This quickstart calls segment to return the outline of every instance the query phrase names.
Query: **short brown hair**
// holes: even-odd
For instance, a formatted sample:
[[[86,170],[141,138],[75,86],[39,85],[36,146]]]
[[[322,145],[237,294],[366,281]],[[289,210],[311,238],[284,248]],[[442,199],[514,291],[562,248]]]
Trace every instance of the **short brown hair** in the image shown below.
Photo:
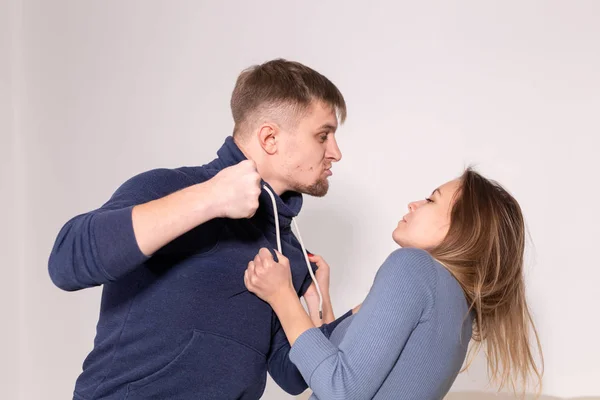
[[[346,106],[344,98],[336,86],[326,77],[314,70],[300,63],[283,59],[276,59],[246,69],[239,75],[231,99],[231,106],[232,114],[235,124],[234,134],[238,133],[243,126],[248,122],[250,116],[257,111],[268,110],[281,110],[291,111],[297,115],[304,113],[315,99],[329,105],[334,109],[341,124],[346,120]]]

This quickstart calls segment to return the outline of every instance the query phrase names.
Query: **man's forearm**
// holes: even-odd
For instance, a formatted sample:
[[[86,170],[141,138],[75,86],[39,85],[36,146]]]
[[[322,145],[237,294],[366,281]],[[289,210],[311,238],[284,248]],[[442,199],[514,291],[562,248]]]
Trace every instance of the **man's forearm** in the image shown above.
[[[173,240],[194,228],[218,216],[218,209],[216,199],[210,188],[210,180],[181,190],[159,199],[148,202],[134,207],[132,211],[133,228],[139,248],[148,257]]]

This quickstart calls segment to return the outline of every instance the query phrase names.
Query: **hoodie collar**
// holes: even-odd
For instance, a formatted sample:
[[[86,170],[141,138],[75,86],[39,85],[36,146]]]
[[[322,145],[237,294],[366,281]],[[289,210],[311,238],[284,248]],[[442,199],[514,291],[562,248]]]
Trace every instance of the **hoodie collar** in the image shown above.
[[[298,215],[302,207],[303,201],[303,197],[300,193],[291,191],[285,192],[279,197],[268,183],[261,179],[261,193],[259,199],[260,203],[258,213],[274,224],[274,212],[271,199],[263,187],[265,185],[274,193],[278,211],[280,224],[283,228],[287,228],[291,225],[291,220]],[[232,136],[228,136],[225,140],[224,144],[217,152],[218,169],[220,170],[237,164],[247,159],[241,150],[234,141]]]

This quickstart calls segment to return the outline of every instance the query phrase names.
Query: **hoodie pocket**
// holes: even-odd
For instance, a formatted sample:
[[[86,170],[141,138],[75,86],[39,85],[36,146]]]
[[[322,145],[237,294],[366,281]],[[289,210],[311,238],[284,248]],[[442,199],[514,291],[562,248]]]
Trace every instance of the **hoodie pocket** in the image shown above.
[[[239,398],[248,388],[258,385],[262,385],[266,377],[266,356],[250,347],[232,339],[208,332],[194,330],[192,337],[181,353],[164,367],[151,375],[129,384],[126,399],[130,400],[153,399],[168,400],[185,399],[216,399],[223,400]]]

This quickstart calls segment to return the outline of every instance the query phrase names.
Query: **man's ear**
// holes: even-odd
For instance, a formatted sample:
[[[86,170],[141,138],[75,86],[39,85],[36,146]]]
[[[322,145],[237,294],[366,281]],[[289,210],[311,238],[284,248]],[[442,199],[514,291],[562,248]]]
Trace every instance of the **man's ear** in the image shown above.
[[[266,153],[271,155],[277,153],[277,148],[280,130],[276,124],[270,123],[264,123],[260,128],[258,132],[258,136],[259,142],[262,148]]]

